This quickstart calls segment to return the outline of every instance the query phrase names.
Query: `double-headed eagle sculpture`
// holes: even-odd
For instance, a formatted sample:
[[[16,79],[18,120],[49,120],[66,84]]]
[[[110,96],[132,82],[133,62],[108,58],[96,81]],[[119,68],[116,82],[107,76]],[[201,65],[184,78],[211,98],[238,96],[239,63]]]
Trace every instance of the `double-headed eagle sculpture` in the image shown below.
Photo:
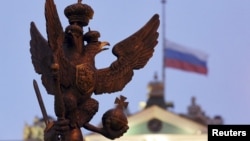
[[[34,22],[31,22],[30,32],[31,36],[30,45],[31,59],[36,73],[40,74],[43,85],[48,93],[54,96],[54,103],[55,113],[57,117],[57,121],[53,122],[46,122],[45,137],[45,141],[53,141],[59,139],[65,141],[84,141],[80,128],[82,127],[91,131],[99,133],[108,138],[113,139],[121,137],[129,128],[127,118],[123,111],[127,106],[126,98],[123,95],[115,100],[117,107],[106,112],[102,118],[103,127],[96,127],[89,122],[98,110],[98,103],[95,99],[91,98],[92,94],[96,94],[113,93],[122,90],[133,77],[133,71],[143,68],[152,56],[155,48],[158,42],[157,40],[159,35],[157,31],[160,23],[158,14],[155,14],[143,27],[133,34],[125,39],[114,45],[112,52],[117,58],[109,67],[100,69],[95,68],[95,56],[108,48],[105,47],[110,43],[99,41],[100,33],[89,29],[85,34],[82,29],[89,24],[89,20],[92,19],[94,12],[92,8],[86,4],[82,4],[81,0],[76,3],[66,7],[64,13],[69,20],[69,24],[64,31],[59,18],[55,4],[53,0],[46,0],[45,5],[45,14],[46,22],[47,40],[43,37],[36,27]],[[35,79],[34,86],[36,93],[39,93]]]

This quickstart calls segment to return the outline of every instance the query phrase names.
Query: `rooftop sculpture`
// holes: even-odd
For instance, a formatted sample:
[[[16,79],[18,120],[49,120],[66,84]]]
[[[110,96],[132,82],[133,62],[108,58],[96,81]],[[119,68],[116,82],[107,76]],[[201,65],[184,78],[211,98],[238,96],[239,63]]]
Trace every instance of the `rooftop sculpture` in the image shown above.
[[[133,76],[133,71],[144,67],[152,56],[159,36],[157,31],[160,23],[158,14],[155,14],[143,27],[133,34],[125,39],[114,45],[112,52],[117,58],[109,67],[101,69],[96,69],[95,64],[95,56],[108,48],[105,47],[110,44],[105,41],[99,41],[100,32],[90,30],[84,34],[83,28],[89,24],[89,20],[93,18],[94,11],[88,4],[82,4],[81,0],[76,3],[66,7],[64,13],[68,19],[69,24],[64,31],[59,18],[55,4],[53,0],[46,0],[45,5],[45,12],[47,35],[47,40],[42,36],[33,22],[31,22],[30,32],[31,36],[30,45],[31,59],[36,73],[40,74],[43,86],[46,88],[47,93],[54,96],[54,107],[57,118],[57,122],[46,122],[46,128],[44,132],[45,141],[54,141],[58,139],[64,141],[84,141],[80,128],[82,127],[91,131],[99,133],[108,138],[113,139],[121,137],[129,128],[127,118],[122,109],[127,107],[126,97],[122,96],[115,100],[117,107],[108,111],[103,115],[102,120],[103,127],[96,127],[89,122],[98,110],[98,103],[95,99],[91,98],[92,94],[98,95],[108,93],[112,93],[123,90],[127,83],[131,81]],[[46,113],[36,81],[34,79],[34,86],[45,120],[46,118]]]

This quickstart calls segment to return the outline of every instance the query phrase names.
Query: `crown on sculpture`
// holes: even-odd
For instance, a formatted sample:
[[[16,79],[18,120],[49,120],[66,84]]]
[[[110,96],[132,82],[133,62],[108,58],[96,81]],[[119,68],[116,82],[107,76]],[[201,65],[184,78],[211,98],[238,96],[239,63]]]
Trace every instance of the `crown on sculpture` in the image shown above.
[[[93,42],[97,42],[98,40],[99,37],[100,39],[100,33],[97,31],[91,31],[89,27],[89,31],[84,35],[84,40],[88,42],[87,43]]]
[[[83,0],[77,0],[79,1],[75,4],[70,5],[65,8],[64,13],[65,15],[68,19],[70,24],[72,24],[76,23],[81,26],[87,26],[89,22],[89,20],[93,18],[94,11],[93,10],[90,6],[86,4],[82,4],[81,1]]]

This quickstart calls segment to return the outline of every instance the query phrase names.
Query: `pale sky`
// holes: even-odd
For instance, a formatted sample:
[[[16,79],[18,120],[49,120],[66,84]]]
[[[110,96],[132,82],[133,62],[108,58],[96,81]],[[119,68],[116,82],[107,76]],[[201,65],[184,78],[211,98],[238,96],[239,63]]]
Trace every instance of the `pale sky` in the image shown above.
[[[167,39],[182,45],[200,50],[208,54],[208,67],[209,71],[207,76],[173,69],[169,68],[165,69],[166,79],[166,83],[165,100],[173,102],[175,106],[171,111],[178,113],[186,113],[192,96],[196,96],[197,102],[208,116],[213,117],[221,114],[226,124],[250,124],[250,80],[250,33],[250,0],[168,0],[166,7],[166,35]],[[34,91],[32,83],[33,79],[37,80],[44,100],[45,106],[49,115],[54,116],[53,105],[53,96],[47,95],[44,88],[41,84],[40,76],[36,74],[30,58],[29,45],[30,35],[29,30],[31,21],[34,21],[42,34],[46,37],[44,10],[44,6],[45,0],[27,1],[29,0],[17,1],[2,1],[0,7],[1,26],[0,41],[1,45],[0,60],[0,86],[1,90],[0,107],[0,141],[5,140],[21,140],[25,123],[31,124],[35,116],[43,117],[40,110]],[[110,41],[111,47],[135,32],[140,28],[156,13],[160,14],[162,24],[162,9],[161,0],[123,0],[107,0],[103,1],[83,0],[83,2],[91,6],[95,12],[94,16],[89,25],[94,30],[98,30],[101,34],[100,40]],[[129,109],[133,114],[139,110],[138,103],[142,101],[146,101],[148,92],[146,88],[149,82],[153,80],[153,76],[157,72],[161,81],[162,67],[162,29],[160,26],[159,31],[160,34],[159,41],[153,56],[144,68],[136,71],[132,81],[120,92],[108,95],[94,96],[99,102],[99,111],[91,122],[96,125],[101,121],[101,117],[104,112],[113,107],[113,103],[115,98],[121,95],[126,96],[129,103]],[[96,67],[101,68],[107,66],[116,59],[109,49],[96,57]],[[70,4],[77,2],[77,0],[55,0],[63,27],[68,25],[67,20],[63,14],[64,8]]]

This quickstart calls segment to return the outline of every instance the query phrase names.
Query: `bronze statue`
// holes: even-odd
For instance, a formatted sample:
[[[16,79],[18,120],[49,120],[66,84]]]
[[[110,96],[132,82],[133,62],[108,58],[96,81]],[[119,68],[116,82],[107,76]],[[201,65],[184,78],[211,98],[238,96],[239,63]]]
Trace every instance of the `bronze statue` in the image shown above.
[[[89,123],[92,118],[98,110],[98,101],[90,97],[93,93],[97,95],[107,93],[113,93],[122,90],[125,86],[133,78],[133,71],[143,68],[152,56],[158,39],[159,15],[155,14],[142,28],[127,38],[118,43],[113,47],[112,52],[118,58],[109,67],[101,69],[96,69],[95,64],[95,56],[106,49],[105,46],[110,44],[107,42],[102,42],[97,39],[101,36],[99,32],[90,30],[84,34],[83,27],[88,25],[93,16],[94,12],[92,8],[86,4],[82,4],[80,0],[75,4],[66,7],[64,12],[69,21],[69,24],[64,31],[60,22],[56,7],[53,0],[46,0],[45,5],[45,12],[47,35],[48,41],[42,36],[36,27],[34,22],[31,22],[30,35],[31,33],[30,49],[32,61],[35,71],[41,75],[42,83],[46,89],[47,93],[53,95],[55,99],[55,103],[54,107],[57,118],[57,122],[46,122],[47,127],[45,131],[45,140],[50,141],[58,139],[65,141],[83,141],[83,137],[80,128],[82,127],[94,132],[97,132],[110,139],[120,138],[128,129],[127,119],[123,112],[123,108],[126,108],[128,103],[124,101],[126,98],[122,96],[116,99],[117,106],[115,109],[109,110],[103,115],[102,119],[103,127],[97,127]],[[37,84],[34,79],[34,87],[37,93],[39,93]]]

